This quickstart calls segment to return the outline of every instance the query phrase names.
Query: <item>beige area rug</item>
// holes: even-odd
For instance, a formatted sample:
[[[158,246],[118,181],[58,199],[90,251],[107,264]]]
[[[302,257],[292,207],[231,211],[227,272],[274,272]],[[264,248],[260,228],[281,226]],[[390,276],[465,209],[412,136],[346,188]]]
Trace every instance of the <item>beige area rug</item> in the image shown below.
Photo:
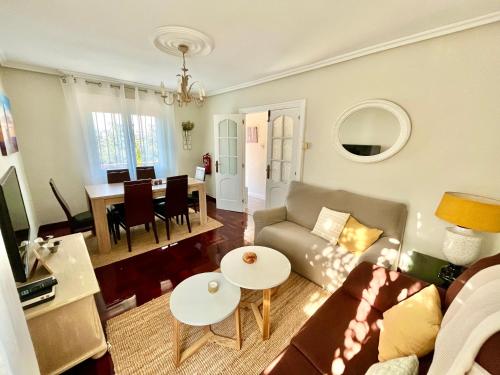
[[[183,225],[177,225],[174,219],[170,223],[170,242],[167,239],[165,222],[158,219],[156,221],[158,232],[159,244],[155,242],[154,236],[152,228],[148,233],[142,225],[131,229],[132,247],[132,252],[128,251],[126,236],[125,231],[121,228],[121,238],[116,245],[112,242],[112,247],[111,252],[102,254],[97,251],[97,238],[88,231],[85,235],[85,241],[90,254],[91,261],[94,268],[100,267],[150,251],[197,235],[223,226],[223,224],[212,218],[208,217],[208,222],[204,225],[200,224],[198,213],[191,212],[190,215],[191,229],[193,230],[189,233],[186,223]]]
[[[250,310],[241,309],[242,339],[242,347],[240,351],[209,343],[183,363],[177,370],[173,364],[172,344],[172,318],[169,308],[169,293],[114,318],[108,321],[106,329],[115,371],[118,375],[139,374],[258,374],[288,345],[291,338],[326,299],[330,295],[316,285],[292,272],[287,282],[280,287],[278,295],[273,298],[271,305],[271,338],[263,342],[254,317]],[[182,333],[184,337],[184,348],[203,335],[203,328],[182,325]],[[233,316],[213,326],[214,332],[228,336],[234,336],[234,320]],[[243,290],[242,300],[256,300],[262,293]]]

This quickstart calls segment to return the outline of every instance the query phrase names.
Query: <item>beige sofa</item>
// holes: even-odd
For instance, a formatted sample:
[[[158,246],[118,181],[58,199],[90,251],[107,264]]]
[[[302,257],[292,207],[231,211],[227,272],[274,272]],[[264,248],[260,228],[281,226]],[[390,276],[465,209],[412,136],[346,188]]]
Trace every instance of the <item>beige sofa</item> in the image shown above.
[[[406,223],[407,213],[406,204],[367,197],[341,190],[332,190],[313,186],[292,181],[285,206],[254,212],[255,231],[254,244],[271,247],[285,254],[292,264],[292,269],[298,273],[328,290],[336,290],[343,282],[352,269],[361,262],[366,261],[389,268],[393,267],[397,261]],[[333,246],[322,238],[311,233],[322,207],[349,213],[365,225],[384,230],[383,236],[361,255],[356,255],[339,246]]]

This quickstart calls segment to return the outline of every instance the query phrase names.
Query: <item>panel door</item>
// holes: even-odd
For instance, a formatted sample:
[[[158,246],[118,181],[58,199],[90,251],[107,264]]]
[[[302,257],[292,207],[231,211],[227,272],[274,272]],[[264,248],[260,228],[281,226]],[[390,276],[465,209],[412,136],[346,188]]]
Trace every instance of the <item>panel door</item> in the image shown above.
[[[240,114],[230,114],[226,115],[214,115],[215,159],[216,197],[216,204],[217,208],[233,211],[243,212],[244,208],[244,173],[243,169],[244,161],[244,140],[245,134],[244,119],[244,115]]]
[[[299,137],[299,108],[289,109],[271,111],[269,118],[268,135],[267,177],[266,184],[266,207],[269,208],[283,206],[285,202],[289,187],[290,181],[299,179],[298,173]]]

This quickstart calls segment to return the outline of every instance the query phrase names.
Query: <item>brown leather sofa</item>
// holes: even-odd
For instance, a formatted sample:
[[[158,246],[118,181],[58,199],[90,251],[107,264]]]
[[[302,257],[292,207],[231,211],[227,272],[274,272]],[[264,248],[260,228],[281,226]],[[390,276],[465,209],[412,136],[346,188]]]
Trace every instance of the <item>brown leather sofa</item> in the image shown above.
[[[268,375],[290,375],[326,374],[363,375],[370,366],[378,361],[379,326],[377,322],[383,318],[382,314],[392,306],[422,289],[429,284],[404,274],[364,262],[357,266],[349,275],[344,283],[318,310],[303,326],[292,339],[289,346],[261,373]],[[500,263],[500,254],[480,260],[464,272],[446,291],[440,288],[443,310],[447,308],[468,279],[481,269]],[[492,374],[496,375],[500,374],[500,333],[496,333],[484,344],[475,361]],[[419,374],[426,374],[432,360],[432,353],[419,359],[420,365]]]

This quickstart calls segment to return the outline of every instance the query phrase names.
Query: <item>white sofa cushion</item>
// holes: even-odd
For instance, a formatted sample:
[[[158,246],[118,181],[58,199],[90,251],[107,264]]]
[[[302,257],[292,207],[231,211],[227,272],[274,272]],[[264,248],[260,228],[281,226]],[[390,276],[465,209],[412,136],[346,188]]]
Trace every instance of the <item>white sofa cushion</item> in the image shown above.
[[[326,240],[332,245],[336,245],[341,234],[350,215],[349,213],[345,213],[333,210],[326,207],[322,207],[319,215],[315,225],[311,233],[321,237]]]

